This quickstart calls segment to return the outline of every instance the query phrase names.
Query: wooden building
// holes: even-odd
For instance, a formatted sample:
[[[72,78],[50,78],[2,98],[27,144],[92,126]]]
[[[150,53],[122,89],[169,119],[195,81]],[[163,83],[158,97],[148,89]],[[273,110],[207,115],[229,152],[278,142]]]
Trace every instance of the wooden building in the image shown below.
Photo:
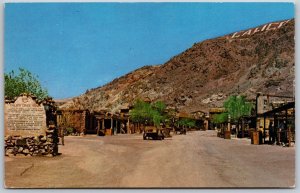
[[[89,114],[90,114],[88,110],[68,109],[60,109],[58,110],[57,111],[57,124],[60,129],[61,130],[65,130],[69,128],[73,128],[76,133],[80,133],[82,134],[86,133],[87,128],[88,126],[88,122]]]
[[[197,111],[195,111],[191,113],[192,117],[196,122],[196,125],[197,129],[204,130],[208,130],[208,114],[206,112],[199,110]]]
[[[104,136],[105,135],[112,135],[122,133],[129,133],[129,114],[127,109],[122,109],[118,112],[114,114],[106,111],[106,110],[90,112],[89,110],[67,109],[61,109],[57,111],[57,120],[59,128],[64,131],[69,128],[73,128],[76,133],[83,134],[95,134]]]
[[[295,103],[294,97],[288,96],[273,95],[267,94],[258,93],[256,97],[256,130],[260,131],[263,138],[263,143],[271,143],[283,141],[288,142],[288,132],[290,132],[289,135],[293,135],[295,132],[295,121],[294,123],[295,115]],[[280,132],[282,133],[280,137]]]
[[[258,115],[258,119],[262,120],[263,124],[260,128],[262,129],[263,143],[275,144],[280,144],[282,143],[287,144],[290,146],[292,142],[295,142],[295,102],[289,102],[287,103],[282,105],[282,106],[275,108],[271,110]]]
[[[214,115],[223,113],[224,111],[225,113],[225,108],[210,108],[209,111],[208,125],[208,129],[210,130],[214,130],[216,126],[211,120],[212,120]]]

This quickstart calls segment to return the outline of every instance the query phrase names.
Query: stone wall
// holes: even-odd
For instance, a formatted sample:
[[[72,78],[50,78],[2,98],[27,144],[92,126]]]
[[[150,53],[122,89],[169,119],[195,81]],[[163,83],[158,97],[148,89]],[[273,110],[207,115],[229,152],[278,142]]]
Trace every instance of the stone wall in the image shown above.
[[[49,129],[47,130],[45,135],[33,136],[27,136],[9,135],[5,137],[5,155],[8,156],[12,155],[16,156],[18,154],[22,154],[26,156],[29,155],[54,155],[58,152],[58,148],[57,144],[58,142],[58,138],[56,128],[54,125],[53,127],[49,127]]]

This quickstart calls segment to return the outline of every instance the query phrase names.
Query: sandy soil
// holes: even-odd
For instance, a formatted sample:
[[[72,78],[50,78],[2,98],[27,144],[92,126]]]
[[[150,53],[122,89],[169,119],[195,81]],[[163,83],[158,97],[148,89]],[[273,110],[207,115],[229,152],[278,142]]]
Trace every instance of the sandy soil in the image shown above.
[[[295,148],[266,145],[251,145],[248,139],[237,139],[227,140],[216,137],[215,131],[196,131],[183,135],[177,135],[161,141],[142,140],[142,135],[122,135],[101,137],[90,135],[82,137],[65,137],[65,146],[59,146],[62,156],[52,157],[26,157],[21,155],[14,157],[5,157],[5,186],[12,188],[66,188],[93,187],[106,188],[133,187],[293,187],[295,183]]]

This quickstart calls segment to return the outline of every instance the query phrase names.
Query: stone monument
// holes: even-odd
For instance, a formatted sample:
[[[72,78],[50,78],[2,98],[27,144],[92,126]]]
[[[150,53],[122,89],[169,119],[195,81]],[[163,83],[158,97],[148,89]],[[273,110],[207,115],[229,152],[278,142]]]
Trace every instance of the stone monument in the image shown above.
[[[4,113],[5,139],[5,155],[15,155],[20,154],[29,155],[58,155],[58,139],[56,123],[56,109],[54,105],[54,101],[50,98],[46,100],[42,101],[37,101],[35,97],[31,95],[27,94],[22,94],[13,101],[11,100],[5,100]]]
[[[32,136],[45,135],[47,130],[46,119],[46,112],[43,104],[41,103],[39,104],[30,96],[23,95],[23,96],[18,97],[16,101],[12,103],[5,103],[5,111],[4,115],[5,125],[5,135],[13,135],[28,136]]]

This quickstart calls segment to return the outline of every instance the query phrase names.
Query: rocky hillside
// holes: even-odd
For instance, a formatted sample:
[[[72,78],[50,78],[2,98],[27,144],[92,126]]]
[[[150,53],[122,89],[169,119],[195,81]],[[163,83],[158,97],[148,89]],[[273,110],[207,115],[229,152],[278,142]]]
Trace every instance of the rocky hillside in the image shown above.
[[[140,98],[153,101],[162,100],[171,106],[177,106],[181,111],[190,112],[201,110],[207,111],[211,107],[217,107],[222,105],[227,96],[238,93],[246,95],[248,99],[254,99],[257,92],[273,94],[280,94],[293,96],[295,75],[294,70],[295,63],[294,56],[294,19],[267,24],[221,37],[207,40],[196,44],[182,53],[172,58],[163,65],[153,66],[145,66],[121,77],[101,87],[93,89],[80,96],[73,98],[61,106],[63,108],[74,108],[87,109],[97,111],[103,109],[109,110],[113,112],[132,103],[135,99]]]

